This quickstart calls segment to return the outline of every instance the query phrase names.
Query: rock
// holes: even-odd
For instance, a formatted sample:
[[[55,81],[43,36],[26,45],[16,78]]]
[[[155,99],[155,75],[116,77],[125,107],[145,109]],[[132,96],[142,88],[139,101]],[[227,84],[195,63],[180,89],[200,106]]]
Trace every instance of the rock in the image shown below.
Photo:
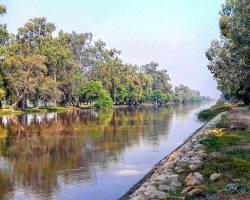
[[[182,152],[186,153],[187,152],[191,150],[190,142],[187,142],[182,148]]]
[[[182,183],[178,181],[174,182],[173,181],[170,185],[174,187],[178,187],[177,188],[182,186]]]
[[[204,159],[208,156],[206,152],[203,150],[199,150],[198,152],[197,150],[197,154],[200,158]]]
[[[164,167],[169,168],[173,168],[174,167],[176,162],[174,161],[170,161],[168,160],[167,162],[163,164]]]
[[[164,185],[159,185],[159,189],[160,191],[169,192],[174,192],[178,189],[176,187]]]
[[[181,193],[182,194],[191,196],[199,194],[203,192],[205,188],[205,186],[201,185],[197,186],[189,186],[183,189]]]
[[[148,199],[167,199],[167,193],[166,193],[162,191],[152,190],[148,190],[144,193],[146,197],[146,199],[150,198]]]
[[[198,185],[202,184],[204,181],[203,177],[202,176],[199,172],[193,172],[195,173],[191,173],[185,178],[185,182],[187,186],[191,186]]]
[[[196,188],[187,193],[188,196],[196,196],[202,194],[203,192],[200,188]]]
[[[193,189],[193,186],[187,186],[189,187],[184,188],[181,193],[182,194],[186,194]]]
[[[184,169],[182,167],[178,166],[176,166],[175,169],[176,172],[179,173],[184,171]]]
[[[155,176],[152,180],[152,182],[156,183],[155,182],[161,183],[168,184],[169,184],[173,182],[178,182],[179,175],[177,174],[162,174],[158,176]]]
[[[167,180],[167,176],[164,174],[157,176],[154,177],[154,181],[160,181],[158,182],[165,183]]]
[[[195,155],[195,152],[192,150],[188,151],[186,154],[187,156],[191,156]]]
[[[242,192],[246,190],[246,186],[242,184],[231,183],[229,184],[228,185],[227,183],[226,188],[229,192],[234,193],[241,191]]]
[[[221,174],[219,173],[213,173],[212,175],[211,173],[210,179],[209,177],[210,181],[214,182],[218,180],[221,176]]]
[[[199,155],[196,155],[191,157],[191,161],[194,161],[199,160],[199,161],[203,160],[203,157]]]
[[[146,198],[142,195],[137,195],[139,196],[135,196],[130,200],[146,200]]]
[[[171,175],[167,177],[168,183],[177,182],[178,182],[179,176],[178,174],[175,174]]]
[[[154,185],[150,185],[146,187],[145,190],[146,191],[157,190],[157,189]]]
[[[189,163],[189,164],[193,164],[197,166],[198,168],[202,166],[203,164],[204,163],[200,160],[191,160]]]
[[[200,144],[196,144],[196,146],[195,144],[192,150],[195,151],[201,150],[204,149],[204,145]]]
[[[197,169],[201,166],[193,164],[189,164],[188,167],[188,168],[192,170],[192,171]]]
[[[180,158],[180,161],[185,162],[189,161],[190,159],[190,157],[188,156],[184,156]]]

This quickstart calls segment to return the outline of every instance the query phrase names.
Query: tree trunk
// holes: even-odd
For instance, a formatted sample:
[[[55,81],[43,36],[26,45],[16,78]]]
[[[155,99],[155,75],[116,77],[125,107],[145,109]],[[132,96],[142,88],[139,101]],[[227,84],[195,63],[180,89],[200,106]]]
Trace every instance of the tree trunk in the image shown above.
[[[249,105],[250,101],[249,97],[244,97],[243,100],[244,104]]]
[[[18,103],[18,107],[22,109],[23,110],[27,108],[27,104],[26,100],[20,100]]]

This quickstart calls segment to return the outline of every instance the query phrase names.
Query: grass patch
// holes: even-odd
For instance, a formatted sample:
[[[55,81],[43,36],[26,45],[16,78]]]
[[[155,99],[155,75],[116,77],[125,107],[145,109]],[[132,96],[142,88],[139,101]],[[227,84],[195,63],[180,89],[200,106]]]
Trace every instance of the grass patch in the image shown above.
[[[46,108],[40,107],[42,108],[38,107],[34,107],[36,108],[28,108],[23,111],[26,113],[42,113],[53,112],[62,113],[67,111],[69,109],[65,107],[50,107]]]
[[[4,109],[0,109],[0,116],[13,115],[11,114],[19,115],[25,113],[23,111],[19,110]]]
[[[0,116],[17,115],[19,115],[31,113],[46,113],[51,112],[62,113],[67,111],[71,108],[63,107],[53,107],[43,108],[35,107],[33,108],[29,108],[22,110],[3,109],[0,109]]]
[[[230,126],[230,122],[227,117],[228,116],[223,115],[225,116],[222,116],[221,120],[216,124],[216,127],[219,128],[228,128]]]
[[[234,183],[236,179],[242,184],[246,186],[246,191],[247,195],[250,191],[250,147],[250,132],[243,130],[231,131],[227,130],[224,134],[220,136],[212,135],[205,139],[201,143],[205,145],[207,151],[211,153],[212,152],[217,152],[222,153],[215,157],[209,157],[205,162],[203,166],[200,170],[200,172],[204,177],[206,181],[206,192],[210,194],[218,193],[223,192],[227,192],[225,186],[230,183]],[[209,176],[214,173],[221,173],[222,175],[218,181],[213,183],[209,181]]]
[[[204,110],[198,113],[198,116],[197,116],[199,120],[205,122],[209,121],[219,114],[219,113],[223,112],[228,111],[231,109],[231,105],[227,104],[219,104],[221,105],[216,105],[211,107],[211,108]]]
[[[216,152],[225,150],[227,148],[242,144],[250,143],[250,134],[249,132],[244,130],[239,130],[241,131],[226,131],[224,135],[220,136],[217,136],[213,135],[202,141],[201,140],[202,145],[203,143],[208,151],[209,152]]]
[[[250,151],[248,150],[238,149],[236,150],[226,151],[226,154],[229,156],[239,159],[247,160],[250,161]]]
[[[205,145],[208,151],[208,152],[212,152],[219,151],[225,148],[225,147],[229,147],[233,145],[237,145],[240,144],[241,139],[240,136],[236,135],[225,135],[221,136],[212,136],[208,138],[207,139],[202,141],[201,143]]]

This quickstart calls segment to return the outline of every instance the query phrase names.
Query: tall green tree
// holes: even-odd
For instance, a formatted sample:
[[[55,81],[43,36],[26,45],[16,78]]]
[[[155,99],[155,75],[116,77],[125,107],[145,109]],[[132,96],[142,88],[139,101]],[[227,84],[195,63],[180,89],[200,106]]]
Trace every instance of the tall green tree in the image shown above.
[[[225,4],[223,5],[220,13],[221,17],[219,22],[221,31],[221,39],[216,41],[212,42],[211,46],[206,53],[206,55],[209,61],[208,69],[209,69],[218,83],[218,87],[225,95],[238,98],[238,99],[242,100],[247,104],[249,104],[250,100],[250,45],[250,1],[242,0],[226,0]]]
[[[9,34],[7,30],[7,25],[2,23],[0,23],[0,45],[1,45],[5,44],[8,38]],[[7,11],[5,6],[4,5],[0,5],[0,14],[2,17],[5,13],[6,14]]]

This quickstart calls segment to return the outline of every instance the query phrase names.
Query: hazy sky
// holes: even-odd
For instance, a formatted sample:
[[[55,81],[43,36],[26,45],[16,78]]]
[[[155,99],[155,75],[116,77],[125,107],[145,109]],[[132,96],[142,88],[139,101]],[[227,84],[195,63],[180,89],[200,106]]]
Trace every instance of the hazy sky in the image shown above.
[[[192,88],[197,89],[204,95],[209,95],[212,97],[218,97],[219,93],[216,88],[216,84],[206,67],[207,63],[205,52],[209,46],[212,39],[218,38],[219,31],[218,22],[218,13],[224,0],[70,0],[4,0],[0,1],[7,7],[7,15],[2,19],[7,23],[9,32],[16,32],[17,28],[21,26],[31,18],[44,16],[56,25],[58,31],[62,29],[68,32],[74,31],[79,32],[93,32],[95,41],[100,38],[107,43],[108,47],[113,47],[122,51],[122,57],[125,62],[137,64],[144,64],[153,61],[158,62],[162,68],[167,69],[174,85],[182,83]]]

